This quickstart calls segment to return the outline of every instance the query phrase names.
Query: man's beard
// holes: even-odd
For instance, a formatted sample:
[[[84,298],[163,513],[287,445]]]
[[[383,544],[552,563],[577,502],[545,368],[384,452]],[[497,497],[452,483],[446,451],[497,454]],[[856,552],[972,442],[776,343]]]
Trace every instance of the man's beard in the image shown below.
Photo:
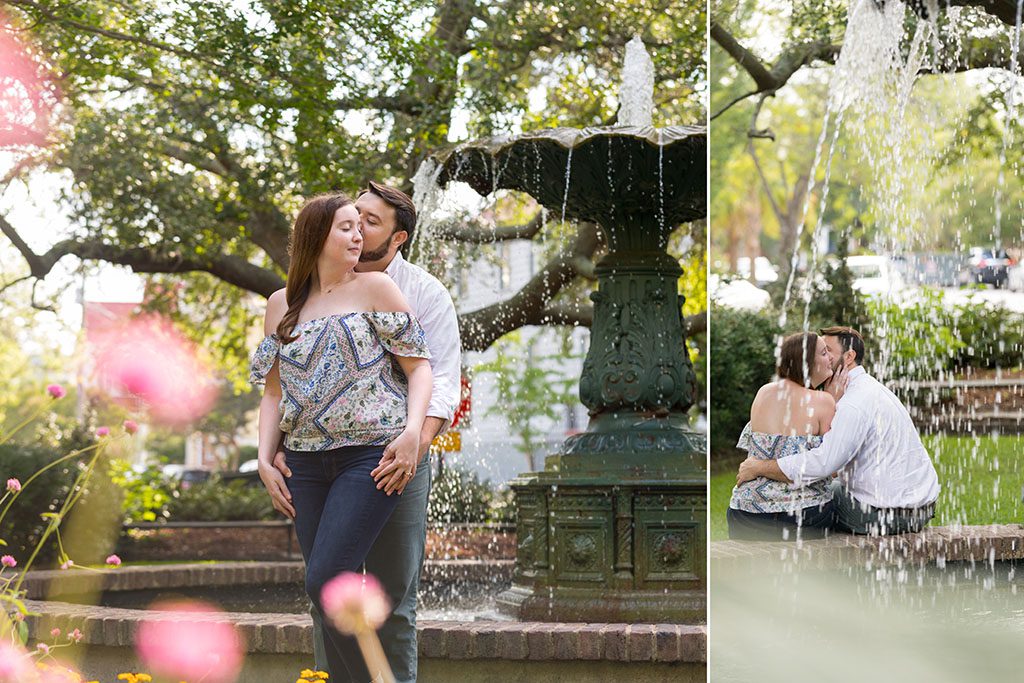
[[[359,258],[359,262],[374,262],[382,259],[387,255],[389,247],[388,241],[386,241],[376,250],[369,251],[364,249],[361,253]]]

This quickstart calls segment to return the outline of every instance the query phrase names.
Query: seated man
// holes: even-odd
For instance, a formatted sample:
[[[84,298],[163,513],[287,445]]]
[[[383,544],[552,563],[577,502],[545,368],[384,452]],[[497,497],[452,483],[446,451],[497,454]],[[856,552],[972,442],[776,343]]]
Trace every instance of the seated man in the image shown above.
[[[934,467],[907,410],[896,396],[863,370],[864,344],[861,334],[849,327],[832,327],[819,331],[836,363],[837,377],[832,383],[837,400],[835,417],[820,446],[779,460],[745,460],[740,467],[736,480],[743,483],[759,476],[803,486],[839,472],[834,499],[837,517],[836,530],[859,534],[895,534],[920,531],[934,514],[934,505],[940,489]]]

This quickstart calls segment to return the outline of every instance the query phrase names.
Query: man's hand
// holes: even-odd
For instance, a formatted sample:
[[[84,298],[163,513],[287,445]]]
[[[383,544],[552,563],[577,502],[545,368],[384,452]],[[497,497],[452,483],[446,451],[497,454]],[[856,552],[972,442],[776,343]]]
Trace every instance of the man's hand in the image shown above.
[[[762,461],[752,458],[746,458],[740,465],[737,475],[737,485],[747,482],[762,476],[761,471],[761,465]]]
[[[377,490],[383,489],[388,496],[394,493],[402,494],[407,484],[414,478],[419,462],[419,433],[406,429],[386,447],[377,467],[370,473],[377,483]]]
[[[291,476],[291,472],[285,462],[284,452],[278,452],[272,463],[267,463],[263,460],[259,460],[258,472],[261,479],[271,497],[274,508],[291,519],[295,519],[295,510],[292,504],[292,498],[285,482],[285,476]]]
[[[825,390],[832,394],[837,402],[841,399],[844,394],[848,384],[849,378],[849,369],[844,363],[836,372],[825,384]]]

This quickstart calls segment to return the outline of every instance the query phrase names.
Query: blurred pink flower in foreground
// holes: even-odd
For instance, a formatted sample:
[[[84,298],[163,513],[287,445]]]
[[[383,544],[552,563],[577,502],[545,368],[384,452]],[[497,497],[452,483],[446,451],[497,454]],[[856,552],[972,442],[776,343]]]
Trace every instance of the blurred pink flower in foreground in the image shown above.
[[[48,136],[53,109],[60,99],[60,92],[57,84],[41,60],[35,57],[29,43],[29,37],[21,31],[7,29],[0,34],[0,147],[23,146],[46,147],[49,143]],[[0,23],[7,27],[17,26],[4,13],[0,12]]]
[[[109,566],[116,567],[120,566],[122,562],[120,558],[115,554],[111,554],[106,558],[105,563]]]
[[[9,555],[3,555],[0,559],[0,564],[4,567],[9,567],[14,568],[17,564],[17,562],[13,556]]]
[[[110,427],[102,426],[96,429],[96,437],[104,437],[110,434]]]
[[[352,634],[367,630],[377,631],[390,614],[390,605],[379,582],[374,576],[350,572],[344,572],[327,582],[322,589],[321,598],[326,615],[340,632]]]
[[[34,674],[34,666],[24,650],[14,644],[7,639],[0,639],[0,683],[20,683],[30,679]]]
[[[167,321],[152,316],[135,318],[123,324],[100,331],[89,337],[96,374],[101,384],[114,400],[130,408],[145,408],[154,422],[174,426],[184,425],[206,414],[216,398],[216,385],[209,367],[197,357],[194,346]]]
[[[20,481],[16,478],[9,478],[6,483],[6,487],[7,491],[15,493],[19,492],[21,489],[21,485]]]
[[[228,683],[235,681],[242,665],[243,649],[241,639],[231,624],[217,620],[220,611],[208,604],[196,601],[155,603],[149,610],[174,612],[174,615],[162,615],[163,619],[142,622],[136,637],[136,649],[141,660],[154,676],[176,680],[203,681],[207,683]]]
[[[51,629],[50,634],[52,637],[56,638],[60,636],[61,632],[59,628],[55,628]]]
[[[68,634],[68,639],[76,643],[82,640],[83,635],[79,629],[75,628],[73,631]]]
[[[134,434],[139,430],[139,425],[135,421],[131,420],[125,420],[123,423],[123,427],[128,434]]]
[[[49,384],[46,389],[50,396],[55,399],[60,399],[66,395],[66,391],[61,385],[57,384]]]

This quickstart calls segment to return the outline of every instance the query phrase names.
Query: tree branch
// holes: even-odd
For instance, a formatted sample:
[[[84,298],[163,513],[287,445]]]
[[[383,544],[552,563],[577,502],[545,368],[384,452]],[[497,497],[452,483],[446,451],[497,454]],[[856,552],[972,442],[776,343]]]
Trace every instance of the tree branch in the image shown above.
[[[684,333],[686,337],[702,336],[707,333],[707,311],[702,312],[689,316],[684,317],[683,322]]]
[[[451,224],[434,227],[434,233],[437,237],[463,243],[482,244],[518,239],[532,239],[541,229],[545,223],[543,212],[539,212],[526,224],[486,227],[476,227],[463,224]]]
[[[57,243],[44,254],[36,254],[24,241],[13,226],[4,217],[0,215],[0,231],[9,238],[29,265],[31,275],[38,280],[45,278],[60,259],[71,254],[83,260],[99,260],[130,267],[135,273],[168,273],[207,272],[231,284],[267,297],[284,286],[284,281],[274,272],[250,263],[241,257],[233,255],[218,255],[207,259],[189,258],[177,253],[162,254],[146,247],[124,248],[95,240],[85,241],[69,239]]]
[[[723,49],[751,76],[757,87],[753,94],[778,88],[777,81],[756,55],[742,45],[720,24],[713,17],[710,23],[710,36]]]
[[[563,307],[555,307],[547,311],[548,303],[577,276],[572,260],[579,257],[591,258],[599,246],[600,238],[596,225],[582,222],[573,244],[564,249],[550,261],[514,295],[508,299],[460,316],[463,349],[473,351],[486,350],[493,342],[508,332],[529,324],[541,324],[547,315],[552,319],[572,320],[572,312]]]

